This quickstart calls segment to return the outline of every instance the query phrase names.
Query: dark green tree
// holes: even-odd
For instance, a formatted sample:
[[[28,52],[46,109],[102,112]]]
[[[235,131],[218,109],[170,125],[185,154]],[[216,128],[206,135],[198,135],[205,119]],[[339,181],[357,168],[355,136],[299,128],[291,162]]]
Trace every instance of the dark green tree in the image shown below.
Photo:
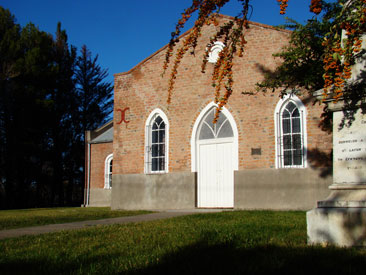
[[[111,113],[113,108],[113,84],[104,80],[108,76],[108,72],[106,69],[102,69],[98,63],[98,55],[92,58],[92,55],[85,45],[81,47],[80,55],[77,59],[76,69],[75,73],[77,93],[78,97],[80,116],[81,133],[85,133],[86,130],[94,129],[104,123]]]
[[[302,88],[311,92],[320,89],[324,86],[324,81],[323,77],[324,71],[323,65],[324,49],[322,45],[325,36],[329,31],[336,15],[340,13],[342,7],[337,3],[329,3],[323,2],[323,11],[322,15],[319,19],[315,18],[309,20],[303,25],[287,17],[288,23],[282,27],[293,30],[288,46],[280,52],[273,55],[282,59],[282,63],[275,71],[271,71],[262,66],[260,68],[265,74],[265,80],[257,84],[258,89],[264,91],[269,89],[273,91],[279,88],[285,91]]]
[[[98,54],[94,58],[92,54],[85,45],[80,49],[80,54],[77,59],[75,73],[76,89],[78,105],[77,113],[77,117],[74,118],[74,122],[77,123],[78,130],[76,132],[79,136],[75,136],[78,146],[73,146],[73,156],[79,156],[76,158],[74,157],[70,162],[74,162],[73,166],[83,167],[83,169],[74,170],[72,171],[80,173],[72,178],[77,178],[82,179],[79,185],[82,186],[85,173],[84,174],[85,154],[85,133],[87,130],[94,129],[102,125],[108,120],[113,109],[113,84],[104,80],[108,75],[107,69],[102,69],[98,63]]]
[[[66,171],[68,168],[66,164],[66,159],[70,153],[70,148],[75,141],[74,134],[75,129],[73,119],[74,110],[78,108],[78,103],[76,97],[74,74],[76,61],[76,47],[69,46],[66,31],[61,29],[61,23],[58,23],[55,38],[53,44],[53,54],[52,83],[50,87],[50,102],[51,102],[49,119],[51,125],[49,134],[50,140],[50,155],[52,166],[52,191],[53,204],[61,206],[65,204],[65,187],[69,184],[69,180],[66,176]]]
[[[16,24],[14,18],[9,11],[0,7],[1,34],[0,39],[0,113],[0,183],[2,184],[4,197],[1,201],[8,207],[27,207],[34,203],[32,194],[36,194],[40,189],[36,183],[40,180],[42,172],[42,163],[45,158],[43,154],[44,150],[47,145],[45,138],[47,131],[46,125],[42,123],[42,119],[47,113],[47,100],[49,69],[52,65],[51,59],[52,53],[52,38],[47,34],[38,30],[34,25],[29,24],[22,29]]]
[[[105,121],[112,111],[112,83],[103,82],[108,73],[97,64],[97,57],[93,58],[89,50],[84,45],[78,58],[76,48],[69,44],[66,32],[58,23],[55,37],[40,30],[31,23],[22,28],[17,24],[13,15],[7,10],[0,7],[0,208],[19,208],[61,205],[80,205],[83,196],[84,134],[86,129],[95,128]]]

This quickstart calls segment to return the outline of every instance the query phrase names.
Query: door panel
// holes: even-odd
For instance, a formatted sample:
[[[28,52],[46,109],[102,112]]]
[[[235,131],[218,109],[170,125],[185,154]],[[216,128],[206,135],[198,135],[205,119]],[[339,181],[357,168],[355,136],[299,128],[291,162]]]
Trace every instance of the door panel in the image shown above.
[[[198,177],[198,207],[233,207],[233,193],[234,191],[232,155],[233,142],[228,143],[223,143],[201,144],[198,145],[199,162]]]
[[[224,143],[222,144],[217,144],[217,149],[216,147],[217,152],[216,156],[217,160],[217,173],[219,200],[220,207],[233,207],[233,192],[234,194],[233,185],[234,187],[233,181],[233,177],[232,154],[232,143]]]

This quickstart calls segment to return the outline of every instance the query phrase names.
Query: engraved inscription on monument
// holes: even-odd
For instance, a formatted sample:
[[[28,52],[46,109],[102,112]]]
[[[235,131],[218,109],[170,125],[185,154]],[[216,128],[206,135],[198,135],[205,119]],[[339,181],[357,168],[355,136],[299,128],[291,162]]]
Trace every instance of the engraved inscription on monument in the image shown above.
[[[333,133],[334,157],[333,168],[334,184],[366,184],[366,115],[362,115],[359,110],[355,116],[355,120],[350,127],[343,127],[342,129],[338,130]],[[339,125],[340,122],[343,116],[343,112],[336,112],[333,117],[335,125]]]

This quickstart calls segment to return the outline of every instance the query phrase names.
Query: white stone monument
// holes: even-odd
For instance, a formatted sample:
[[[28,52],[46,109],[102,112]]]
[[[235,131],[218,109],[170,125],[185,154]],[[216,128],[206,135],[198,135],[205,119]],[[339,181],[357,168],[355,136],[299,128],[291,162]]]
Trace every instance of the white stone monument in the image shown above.
[[[324,201],[318,201],[317,208],[307,212],[307,225],[308,243],[313,244],[333,244],[341,246],[366,246],[366,114],[362,114],[360,106],[365,103],[366,90],[361,93],[364,97],[353,106],[354,120],[350,126],[339,127],[344,116],[343,111],[348,108],[341,99],[337,104],[333,101],[328,102],[328,109],[333,112],[333,183],[329,188],[331,191],[330,195]],[[352,71],[352,78],[348,84],[353,83],[361,83],[365,81],[366,65],[366,54],[357,59]],[[366,50],[366,37],[364,34],[362,48]],[[358,89],[364,89],[359,85]]]
[[[317,208],[307,212],[307,226],[308,242],[311,244],[334,244],[342,246],[366,246],[366,115],[361,114],[361,110],[355,110],[355,119],[350,127],[345,126],[339,130],[339,126],[343,117],[343,111],[335,109],[335,106],[331,106],[333,113],[333,184],[329,187],[331,192],[327,199],[323,201],[318,201]]]

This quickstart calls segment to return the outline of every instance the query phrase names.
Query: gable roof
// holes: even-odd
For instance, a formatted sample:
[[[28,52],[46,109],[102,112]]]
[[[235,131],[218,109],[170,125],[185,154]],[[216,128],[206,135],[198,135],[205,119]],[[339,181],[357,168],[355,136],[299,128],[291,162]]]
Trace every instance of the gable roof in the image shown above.
[[[112,120],[99,127],[98,129],[90,131],[86,131],[88,132],[87,137],[86,139],[88,143],[100,143],[113,142],[113,120]]]
[[[135,70],[140,67],[146,62],[155,56],[159,53],[167,48],[169,44],[167,44],[158,50],[154,53],[143,60],[133,67],[128,71],[114,74],[114,77],[121,75],[125,75],[129,74]],[[275,27],[273,26],[255,22],[249,21],[248,20],[249,26],[251,25],[273,30],[288,33],[292,33],[292,31]],[[218,14],[217,17],[232,20],[234,20],[234,17],[220,14]],[[192,29],[191,27],[190,29],[185,32],[181,35],[179,36],[179,40],[180,39],[188,34]]]
[[[90,141],[89,143],[101,143],[112,142],[113,140],[113,127],[112,127],[100,135]]]

